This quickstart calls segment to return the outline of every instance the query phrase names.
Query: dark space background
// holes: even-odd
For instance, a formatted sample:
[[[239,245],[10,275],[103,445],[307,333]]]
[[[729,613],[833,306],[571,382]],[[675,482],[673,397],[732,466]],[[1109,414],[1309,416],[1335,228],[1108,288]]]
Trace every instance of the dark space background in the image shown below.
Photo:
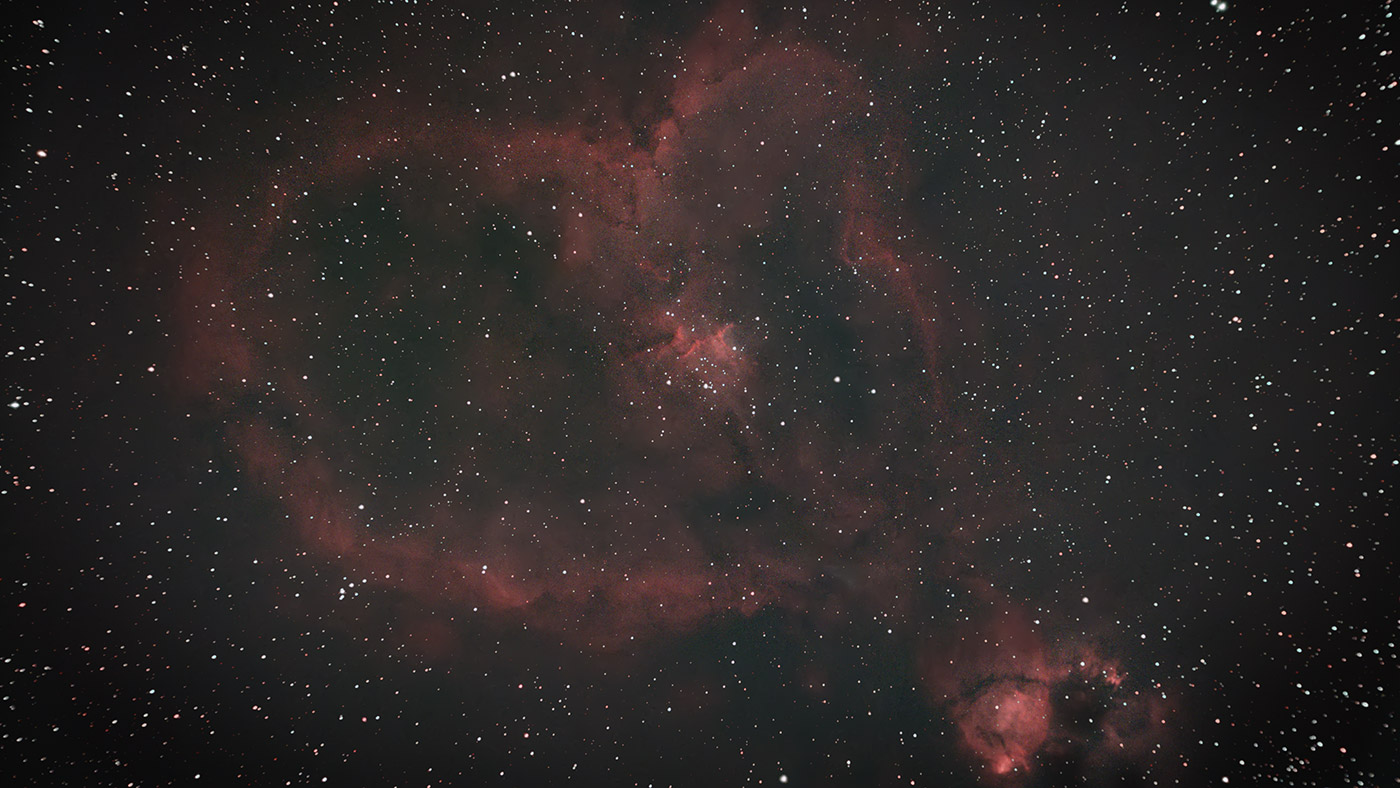
[[[0,770],[12,785],[461,785],[1372,786],[1397,784],[1397,590],[1390,515],[1395,465],[1396,72],[1391,4],[886,3],[339,3],[11,5],[2,51],[10,112],[3,135],[4,549],[0,563]]]

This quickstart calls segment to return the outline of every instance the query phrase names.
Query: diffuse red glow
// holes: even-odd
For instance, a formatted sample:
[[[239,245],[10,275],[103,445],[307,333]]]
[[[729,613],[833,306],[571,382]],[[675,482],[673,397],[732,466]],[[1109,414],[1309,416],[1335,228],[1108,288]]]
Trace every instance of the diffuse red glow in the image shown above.
[[[953,315],[939,297],[944,277],[932,253],[899,228],[900,167],[883,153],[901,144],[892,123],[875,146],[849,126],[873,103],[851,67],[813,47],[715,31],[746,28],[728,7],[691,45],[690,68],[642,138],[531,122],[498,127],[447,117],[399,119],[411,131],[344,132],[323,160],[267,178],[258,201],[201,223],[224,229],[183,275],[184,384],[227,421],[226,438],[256,483],[278,502],[308,547],[350,575],[370,577],[429,608],[468,611],[549,633],[584,648],[608,649],[697,627],[720,615],[750,615],[771,605],[802,611],[816,605],[911,610],[919,561],[951,567],[964,545],[956,526],[906,487],[934,474],[898,468],[888,444],[900,441],[910,464],[961,455],[960,447],[937,445],[951,430],[938,379],[942,328]],[[430,402],[397,401],[370,416],[351,411],[350,396],[302,373],[301,360],[337,351],[337,340],[307,334],[270,280],[309,278],[329,261],[299,259],[278,246],[308,202],[373,178],[381,165],[402,161],[440,170],[401,198],[448,240],[462,240],[470,223],[443,207],[458,199],[454,178],[471,183],[477,212],[504,205],[534,243],[539,312],[455,338],[453,362],[430,373],[443,381]],[[923,652],[925,689],[958,725],[965,748],[997,774],[1018,775],[1065,739],[1052,691],[1073,677],[1117,693],[1124,677],[1116,664],[1090,651],[1046,646],[1010,605],[999,603],[989,631],[931,634]],[[855,359],[873,370],[907,349],[923,381],[879,380],[889,394],[869,418],[885,430],[863,445],[837,437],[855,418],[822,389],[802,411],[768,412],[793,386],[763,311],[792,293],[755,293],[751,240],[795,215],[827,230],[802,251],[813,258],[758,263],[855,271],[870,305],[851,322]],[[458,476],[410,483],[386,514],[361,511],[363,469],[383,460],[361,441],[403,410],[431,407],[451,428],[428,437],[456,461],[475,494],[458,496]],[[430,657],[445,659],[459,652],[450,627],[426,616],[411,617],[404,636]],[[1144,736],[1112,713],[1101,722],[1106,746],[1129,746]],[[902,512],[949,543],[928,553],[894,517]],[[827,600],[815,590],[822,577],[845,572],[851,589]],[[540,338],[552,320],[582,349],[551,346]],[[383,312],[415,285],[397,273]],[[424,430],[403,428],[388,443],[416,441]],[[400,519],[386,530],[366,526],[370,517]],[[572,382],[597,361],[589,389]],[[414,263],[394,258],[382,266],[400,272]],[[552,430],[558,450],[535,435]],[[560,403],[576,393],[589,407]]]
[[[937,702],[945,704],[965,750],[981,761],[992,774],[1012,778],[1034,772],[1043,759],[1074,757],[1093,766],[1110,763],[1116,758],[1142,755],[1164,739],[1163,724],[1168,713],[1161,694],[1126,690],[1122,666],[1089,643],[1071,640],[1047,646],[1042,634],[1022,613],[987,587],[977,592],[987,614],[972,621],[955,633],[941,633],[927,640],[921,654],[926,692]]]

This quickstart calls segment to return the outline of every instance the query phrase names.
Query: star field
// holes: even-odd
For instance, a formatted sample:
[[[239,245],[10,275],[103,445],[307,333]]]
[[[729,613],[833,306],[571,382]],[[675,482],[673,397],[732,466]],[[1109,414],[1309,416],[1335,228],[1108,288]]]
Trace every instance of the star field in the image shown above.
[[[3,164],[5,403],[0,462],[10,543],[0,566],[0,769],[15,785],[451,785],[1395,786],[1397,598],[1389,503],[1397,465],[1394,393],[1396,195],[1392,10],[1388,2],[1296,8],[1230,2],[1049,6],[1024,3],[419,3],[342,1],[315,4],[30,6],[3,33],[11,105]]]

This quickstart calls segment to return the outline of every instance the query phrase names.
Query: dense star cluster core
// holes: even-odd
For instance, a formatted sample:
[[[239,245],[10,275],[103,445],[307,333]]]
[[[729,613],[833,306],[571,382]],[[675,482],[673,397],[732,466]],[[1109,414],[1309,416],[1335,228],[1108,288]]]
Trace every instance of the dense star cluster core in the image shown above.
[[[1396,309],[1384,280],[1396,230],[1393,158],[1372,92],[1393,90],[1388,5],[1335,19],[1210,3],[1188,10],[1006,6],[546,3],[516,6],[342,1],[299,8],[116,10],[60,20],[43,9],[13,42],[12,81],[24,88],[8,154],[10,411],[5,437],[6,504],[26,523],[0,574],[9,712],[0,722],[0,759],[23,784],[468,785],[1394,785],[1396,599],[1385,542],[1396,441],[1387,380]]]

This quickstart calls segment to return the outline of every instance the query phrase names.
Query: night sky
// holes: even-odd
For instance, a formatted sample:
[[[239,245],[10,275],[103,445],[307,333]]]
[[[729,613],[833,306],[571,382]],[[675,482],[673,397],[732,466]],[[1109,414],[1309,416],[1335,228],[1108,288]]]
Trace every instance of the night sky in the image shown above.
[[[1399,456],[1395,405],[1400,134],[1391,3],[1025,3],[452,3],[13,4],[2,36],[7,96],[0,203],[5,255],[0,600],[0,776],[7,785],[140,786],[1400,786],[1400,600],[1390,504]]]

